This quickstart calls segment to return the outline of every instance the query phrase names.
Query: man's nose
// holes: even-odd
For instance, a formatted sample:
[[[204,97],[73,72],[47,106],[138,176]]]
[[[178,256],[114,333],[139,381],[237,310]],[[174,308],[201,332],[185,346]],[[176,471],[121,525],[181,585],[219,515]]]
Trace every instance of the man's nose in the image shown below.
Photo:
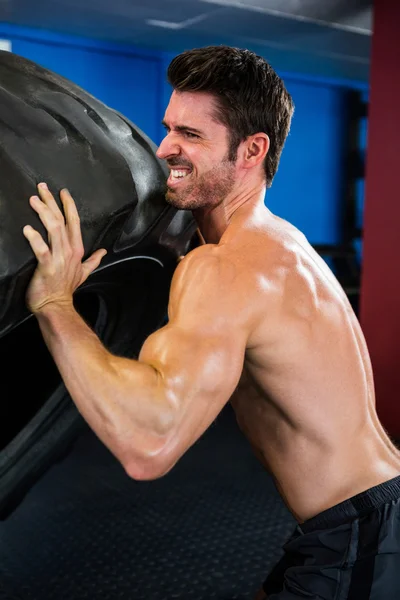
[[[174,156],[180,154],[180,149],[179,145],[170,138],[168,133],[161,142],[157,150],[156,154],[159,159],[164,159],[170,156]]]

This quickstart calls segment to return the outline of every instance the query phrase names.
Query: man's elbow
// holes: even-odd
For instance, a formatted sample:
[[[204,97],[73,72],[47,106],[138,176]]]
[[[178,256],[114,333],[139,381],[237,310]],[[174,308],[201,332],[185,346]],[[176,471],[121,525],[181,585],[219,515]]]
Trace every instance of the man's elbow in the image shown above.
[[[144,469],[142,465],[132,464],[134,465],[128,465],[125,470],[129,477],[137,481],[150,481],[158,479],[164,476],[172,469],[174,465],[170,465],[166,468],[159,468],[158,465],[147,465]]]
[[[167,474],[173,467],[180,456],[175,456],[177,447],[176,442],[178,437],[177,433],[176,418],[176,410],[172,409],[159,412],[157,422],[153,424],[151,430],[146,435],[140,436],[140,442],[137,437],[134,441],[125,439],[124,447],[121,453],[123,458],[121,461],[124,468],[129,477],[141,481],[152,480],[160,478]]]
[[[162,450],[158,453],[140,457],[136,456],[132,456],[123,462],[123,466],[128,476],[133,479],[139,481],[147,481],[159,479],[168,473],[175,465],[178,459],[174,459]]]

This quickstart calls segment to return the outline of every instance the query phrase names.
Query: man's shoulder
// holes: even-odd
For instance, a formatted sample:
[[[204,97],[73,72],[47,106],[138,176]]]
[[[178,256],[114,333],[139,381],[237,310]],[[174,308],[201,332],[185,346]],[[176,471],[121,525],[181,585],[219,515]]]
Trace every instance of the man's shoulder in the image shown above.
[[[185,256],[180,262],[175,274],[175,279],[180,282],[191,285],[197,283],[204,286],[208,284],[218,287],[231,281],[232,282],[239,276],[239,272],[234,255],[221,245],[213,244],[205,244],[194,249]]]
[[[191,250],[178,265],[171,287],[171,315],[184,312],[193,316],[202,323],[202,327],[213,328],[217,325],[223,329],[245,332],[248,339],[261,323],[274,318],[277,306],[281,300],[281,295],[278,291],[273,278],[269,276],[268,269],[261,268],[259,262],[251,260],[241,245],[232,250],[227,245],[217,245],[207,244]]]
[[[204,302],[217,305],[237,317],[239,312],[246,318],[250,318],[261,309],[265,310],[266,306],[272,306],[281,295],[276,284],[277,278],[274,272],[273,262],[268,251],[264,260],[257,254],[256,250],[240,243],[232,246],[228,243],[218,245],[206,244],[191,251],[180,263],[175,274],[172,291],[179,294],[184,293],[200,295]]]

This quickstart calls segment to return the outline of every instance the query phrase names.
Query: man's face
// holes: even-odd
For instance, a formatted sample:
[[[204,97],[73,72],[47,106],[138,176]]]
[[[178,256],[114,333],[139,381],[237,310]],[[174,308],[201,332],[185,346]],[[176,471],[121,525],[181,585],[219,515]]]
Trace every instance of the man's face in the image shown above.
[[[167,134],[158,148],[157,156],[167,162],[170,172],[167,182],[166,200],[178,209],[194,210],[207,207],[212,208],[221,203],[234,188],[236,173],[236,163],[228,160],[229,135],[226,127],[215,120],[215,100],[212,95],[204,92],[177,92],[173,91],[163,122],[166,128]]]

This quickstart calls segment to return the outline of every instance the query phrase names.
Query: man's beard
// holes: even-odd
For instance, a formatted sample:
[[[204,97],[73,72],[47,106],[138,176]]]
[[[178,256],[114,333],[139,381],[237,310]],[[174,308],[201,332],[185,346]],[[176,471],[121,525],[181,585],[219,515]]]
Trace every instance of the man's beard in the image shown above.
[[[198,177],[193,182],[186,184],[182,190],[169,188],[167,186],[166,198],[167,202],[176,208],[186,210],[195,210],[208,207],[214,207],[218,205],[227,197],[234,187],[235,183],[234,179],[235,163],[225,158],[219,165],[211,169],[206,173]]]

